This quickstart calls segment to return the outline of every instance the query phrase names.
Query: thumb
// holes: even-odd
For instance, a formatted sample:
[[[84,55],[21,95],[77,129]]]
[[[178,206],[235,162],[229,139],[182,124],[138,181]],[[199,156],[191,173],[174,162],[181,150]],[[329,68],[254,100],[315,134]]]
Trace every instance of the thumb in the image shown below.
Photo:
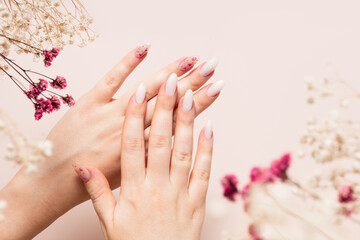
[[[116,201],[106,178],[101,171],[96,168],[90,167],[85,167],[81,166],[76,163],[72,163],[75,171],[84,183],[86,190],[89,194],[93,204],[95,210],[100,220],[105,223],[112,219],[114,210],[115,209]]]

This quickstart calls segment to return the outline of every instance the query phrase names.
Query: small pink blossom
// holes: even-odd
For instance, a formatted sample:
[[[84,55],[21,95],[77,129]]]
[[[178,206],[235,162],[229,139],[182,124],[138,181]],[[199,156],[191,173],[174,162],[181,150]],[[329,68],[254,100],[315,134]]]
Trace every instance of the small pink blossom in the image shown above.
[[[351,202],[356,200],[356,198],[353,194],[353,187],[348,185],[345,185],[341,187],[338,194],[338,201],[341,203],[346,203]]]
[[[227,199],[231,201],[235,201],[236,199],[236,197],[239,193],[237,186],[238,182],[238,180],[236,176],[232,174],[228,174],[221,179],[221,183],[223,188],[223,194]]]
[[[59,55],[60,49],[60,47],[55,47],[57,48],[53,48],[51,51],[53,57],[55,58]]]
[[[56,111],[60,109],[61,103],[59,99],[55,96],[51,96],[51,98],[49,100],[51,101],[51,105],[52,105],[54,111]]]
[[[52,82],[50,82],[51,87],[55,88],[56,89],[62,89],[66,88],[67,84],[67,83],[65,78],[61,76],[57,76]]]
[[[248,184],[244,186],[241,191],[241,196],[244,201],[247,197],[249,193],[251,186],[251,184]]]
[[[37,99],[37,103],[41,105],[40,106],[43,111],[43,112],[47,113],[51,113],[53,111],[53,107],[51,101],[47,99],[39,98],[41,99]]]
[[[45,67],[47,67],[51,66],[53,59],[57,57],[60,51],[60,49],[61,48],[57,47],[55,48],[54,48],[50,50],[43,50],[44,60]]]
[[[291,163],[291,156],[289,153],[284,155],[280,158],[281,159],[275,160],[271,163],[270,171],[274,176],[283,180],[286,180],[287,178],[287,170],[289,167]]]
[[[275,180],[275,176],[270,172],[270,170],[263,168],[255,167],[251,169],[250,178],[251,182],[258,182],[262,183],[271,182]]]
[[[48,82],[47,81],[43,79],[39,79],[39,81],[40,82],[36,83],[36,88],[40,91],[42,92],[46,90],[48,86]]]
[[[39,103],[37,103],[33,106],[35,106],[35,112],[34,116],[36,120],[40,120],[42,118],[44,111],[41,104]]]
[[[75,100],[74,99],[71,95],[67,94],[64,98],[64,96],[62,97],[63,103],[68,105],[70,107],[74,105],[75,104]]]

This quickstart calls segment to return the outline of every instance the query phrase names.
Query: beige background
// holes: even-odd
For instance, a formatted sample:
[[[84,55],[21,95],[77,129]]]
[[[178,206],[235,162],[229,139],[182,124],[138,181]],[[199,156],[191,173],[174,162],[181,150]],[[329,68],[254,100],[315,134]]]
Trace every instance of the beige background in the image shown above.
[[[237,173],[243,184],[247,179],[249,169],[256,164],[264,164],[286,151],[295,151],[298,147],[298,139],[305,126],[305,120],[315,113],[319,114],[328,112],[329,108],[308,107],[305,102],[306,93],[302,77],[309,75],[320,75],[324,61],[331,60],[351,83],[359,85],[360,41],[359,27],[360,19],[359,11],[360,7],[359,1],[304,0],[300,1],[278,0],[260,0],[256,1],[234,0],[213,1],[209,0],[192,1],[188,0],[176,1],[163,0],[141,1],[99,1],[89,0],[83,2],[95,20],[94,28],[102,35],[86,48],[67,47],[56,60],[52,68],[44,70],[50,74],[62,73],[69,81],[68,91],[79,97],[99,80],[103,74],[129,50],[139,44],[150,42],[152,47],[146,60],[125,84],[121,92],[128,88],[144,77],[178,57],[197,54],[203,61],[215,56],[221,60],[213,80],[225,79],[227,84],[221,96],[213,106],[198,118],[196,126],[196,134],[208,118],[213,120],[215,129],[215,147],[212,177],[209,193],[209,205],[214,201],[221,200],[221,189],[219,179],[228,172]],[[36,240],[84,239],[91,240],[102,239],[100,228],[91,204],[87,202],[69,212],[38,236]],[[7,79],[0,81],[1,94],[0,102],[19,123],[20,127],[32,138],[43,139],[58,119],[64,114],[64,110],[46,117],[38,123],[33,120],[31,105]],[[205,221],[203,239],[215,240],[220,238],[221,229],[231,229],[241,232],[246,228],[241,204],[228,204],[224,201],[231,214],[223,219],[214,219],[209,215]],[[16,171],[12,164],[1,160],[0,171],[0,187],[4,186]],[[309,174],[307,160],[295,161],[292,171],[294,175],[304,177]],[[30,65],[31,58],[23,56],[18,60]],[[43,70],[38,64],[33,69]]]

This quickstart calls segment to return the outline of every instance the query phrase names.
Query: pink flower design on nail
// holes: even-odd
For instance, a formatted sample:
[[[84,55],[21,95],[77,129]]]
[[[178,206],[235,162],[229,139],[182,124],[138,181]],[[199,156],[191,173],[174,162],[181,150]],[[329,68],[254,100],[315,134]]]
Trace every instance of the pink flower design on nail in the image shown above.
[[[137,58],[141,58],[145,56],[147,53],[149,49],[149,45],[147,44],[141,46],[136,50],[135,55]]]
[[[197,62],[198,61],[198,57],[194,56],[190,57],[189,57],[184,60],[180,63],[179,68],[182,71],[187,71],[193,67]]]

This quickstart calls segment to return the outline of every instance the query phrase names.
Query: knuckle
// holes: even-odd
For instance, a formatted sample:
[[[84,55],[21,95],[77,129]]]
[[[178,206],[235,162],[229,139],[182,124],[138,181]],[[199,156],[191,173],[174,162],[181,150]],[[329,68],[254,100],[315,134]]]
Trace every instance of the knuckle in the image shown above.
[[[166,111],[169,112],[173,112],[175,103],[173,99],[169,99],[168,97],[162,96],[160,97],[159,98],[159,104],[161,109]]]
[[[181,162],[191,162],[192,158],[192,156],[191,152],[182,151],[178,150],[174,150],[174,155],[175,159]]]
[[[89,192],[90,197],[91,195],[91,199],[93,202],[95,204],[100,201],[100,199],[104,193],[105,192],[105,188],[101,187],[97,187],[99,188],[92,188]]]
[[[142,139],[140,138],[132,137],[128,137],[124,139],[124,146],[125,150],[132,151],[138,151],[142,149],[144,144]]]
[[[110,75],[106,77],[105,81],[105,85],[109,87],[112,87],[116,85],[117,83],[117,81],[115,77],[116,76]]]
[[[152,135],[149,143],[151,147],[158,148],[165,148],[170,146],[170,138],[166,136],[162,135]]]
[[[202,169],[196,169],[198,170],[194,170],[194,176],[198,179],[206,182],[209,181],[210,177],[210,172],[206,170]]]

